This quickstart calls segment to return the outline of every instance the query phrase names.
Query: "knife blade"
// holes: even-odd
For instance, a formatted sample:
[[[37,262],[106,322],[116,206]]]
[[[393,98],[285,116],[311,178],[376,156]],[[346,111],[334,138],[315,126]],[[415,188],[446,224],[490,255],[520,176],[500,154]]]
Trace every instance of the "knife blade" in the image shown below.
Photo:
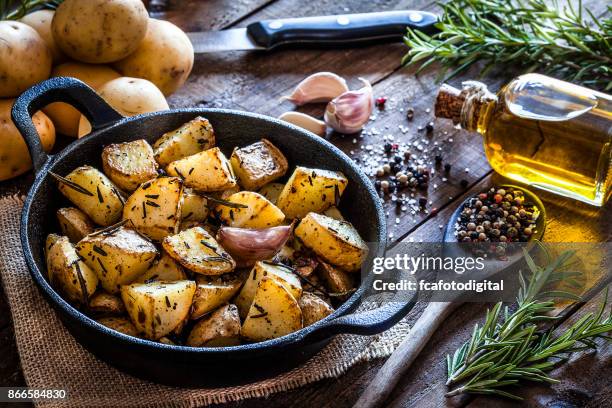
[[[431,34],[437,31],[435,24],[438,20],[438,15],[428,12],[412,10],[310,17],[267,20],[260,21],[249,24],[246,28],[238,28],[225,30],[204,32],[195,32],[187,34],[193,45],[195,53],[205,53],[229,51],[268,50],[281,46],[294,45],[315,45],[340,47],[357,43],[368,43],[376,41],[400,41],[405,34],[408,27]]]

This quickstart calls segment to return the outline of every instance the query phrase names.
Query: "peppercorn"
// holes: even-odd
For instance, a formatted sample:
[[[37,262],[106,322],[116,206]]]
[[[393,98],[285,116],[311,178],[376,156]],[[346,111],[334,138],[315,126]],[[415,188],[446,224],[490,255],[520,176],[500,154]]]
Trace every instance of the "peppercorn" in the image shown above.
[[[384,146],[384,150],[386,153],[390,153],[392,149],[392,147],[391,143],[385,143]]]
[[[387,100],[385,97],[380,97],[376,99],[376,106],[380,109],[384,109],[385,105],[385,104]]]
[[[381,181],[379,180],[375,180],[374,185],[375,189],[378,191],[380,190],[381,186]]]
[[[414,112],[413,108],[408,108],[406,112],[406,116],[408,121],[412,121],[414,116]]]
[[[426,129],[427,133],[429,133],[433,132],[434,128],[434,124],[433,122],[429,122],[428,124],[427,122]]]
[[[406,160],[410,159],[411,155],[410,151],[405,151],[404,153],[404,157]]]
[[[401,164],[402,160],[401,156],[397,155],[393,157],[395,158],[394,159],[395,163],[399,164],[400,162]]]
[[[460,182],[460,186],[464,189],[468,187],[469,182],[465,179],[462,179]]]
[[[421,197],[418,202],[420,207],[423,208],[425,207],[427,203],[427,199],[423,197]]]
[[[444,166],[444,171],[447,173],[449,173],[451,169],[451,165],[450,163],[446,163]]]
[[[435,162],[438,164],[440,164],[442,161],[442,156],[440,155],[436,155],[434,158]]]

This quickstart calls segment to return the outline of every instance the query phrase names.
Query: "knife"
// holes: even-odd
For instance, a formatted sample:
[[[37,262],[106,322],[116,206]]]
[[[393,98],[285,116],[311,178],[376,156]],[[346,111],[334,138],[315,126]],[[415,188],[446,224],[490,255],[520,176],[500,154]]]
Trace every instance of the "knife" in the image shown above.
[[[270,50],[279,46],[295,44],[302,45],[341,46],[359,43],[367,43],[377,41],[400,41],[405,34],[408,27],[430,34],[437,31],[434,25],[438,20],[438,15],[428,12],[409,10],[383,12],[296,18],[265,20],[249,24],[246,28],[242,28],[204,32],[195,32],[187,34],[193,45],[195,53],[203,53],[244,50]]]

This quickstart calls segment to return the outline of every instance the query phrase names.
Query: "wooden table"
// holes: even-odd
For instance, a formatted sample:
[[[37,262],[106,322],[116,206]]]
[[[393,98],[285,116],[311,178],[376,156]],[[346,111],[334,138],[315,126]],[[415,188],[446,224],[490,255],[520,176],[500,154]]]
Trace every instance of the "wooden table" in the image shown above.
[[[290,103],[279,103],[279,97],[288,94],[299,81],[309,74],[319,71],[333,71],[347,78],[352,89],[359,86],[358,77],[366,78],[373,84],[375,96],[388,97],[386,109],[375,112],[376,120],[369,124],[362,138],[332,136],[330,140],[352,157],[360,160],[370,146],[381,144],[384,136],[391,135],[398,144],[429,143],[429,147],[440,146],[444,162],[452,165],[449,176],[437,170],[426,191],[417,193],[414,198],[427,197],[427,209],[438,208],[437,215],[423,211],[398,213],[393,203],[387,203],[390,245],[400,241],[435,241],[441,239],[441,226],[463,198],[501,180],[489,167],[484,156],[480,136],[456,130],[446,121],[437,121],[432,135],[416,129],[434,119],[430,110],[438,85],[434,81],[438,69],[434,67],[415,77],[413,68],[401,68],[400,61],[406,49],[402,43],[337,50],[286,50],[263,54],[235,53],[198,55],[192,75],[186,85],[169,99],[172,107],[200,106],[239,109],[276,116],[293,108]],[[409,8],[436,11],[432,0],[356,0],[348,2],[323,0],[184,0],[169,1],[169,9],[154,16],[170,20],[187,31],[241,27],[253,21],[270,18],[379,11]],[[459,308],[430,341],[409,372],[401,381],[388,402],[390,406],[469,406],[473,407],[504,406],[512,404],[498,399],[468,397],[448,399],[444,398],[446,374],[445,354],[453,351],[468,338],[475,323],[481,321],[487,305],[469,304]],[[609,379],[612,374],[612,347],[606,344],[596,353],[579,354],[570,364],[552,374],[563,381],[554,387],[529,385],[518,391],[528,406],[603,406],[610,403],[612,395]],[[384,360],[379,360],[354,367],[342,377],[323,381],[293,391],[277,394],[266,399],[253,399],[229,405],[245,407],[306,406],[351,407]],[[611,205],[599,210],[576,202],[542,193],[549,217],[545,240],[552,242],[607,242],[612,238]],[[19,386],[24,384],[6,302],[2,295],[0,305],[0,386]],[[0,184],[0,194],[26,193],[32,177],[26,176]],[[595,307],[599,298],[568,311],[566,319],[570,322]],[[493,90],[509,78],[506,71],[490,73],[485,80]],[[599,15],[605,13],[605,1],[587,0],[583,2]],[[456,86],[464,79],[477,77],[478,69],[473,69],[450,83]],[[322,105],[299,110],[318,116],[322,115]],[[408,318],[413,322],[424,309],[419,304]],[[415,110],[413,122],[406,121],[405,109],[409,107]],[[460,185],[463,179],[468,182],[466,189]],[[400,125],[409,129],[403,132]]]

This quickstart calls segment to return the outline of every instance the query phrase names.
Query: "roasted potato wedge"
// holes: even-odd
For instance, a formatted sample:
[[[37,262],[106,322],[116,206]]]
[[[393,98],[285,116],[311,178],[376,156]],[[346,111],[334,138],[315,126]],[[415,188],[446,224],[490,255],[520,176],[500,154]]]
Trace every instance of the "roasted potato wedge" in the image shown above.
[[[207,219],[209,211],[207,200],[206,198],[198,194],[189,188],[185,188],[183,192],[182,217],[181,216],[182,221],[190,221],[203,222]]]
[[[177,233],[181,217],[181,211],[183,188],[182,182],[179,178],[173,177],[160,177],[141,184],[126,202],[123,213],[123,218],[129,220],[137,230],[155,241],[160,241],[167,236]]]
[[[85,213],[78,209],[73,207],[69,207],[67,208],[59,208],[56,214],[59,224],[63,234],[68,237],[71,242],[75,243],[82,239],[84,236],[88,235],[94,231],[95,227],[93,223]]]
[[[121,226],[113,230],[105,232],[91,234],[81,240],[76,246],[77,253],[97,275],[103,288],[110,293],[118,293],[121,285],[132,283],[136,279],[148,269],[155,259],[158,253],[156,247],[150,242],[133,230]]]
[[[92,221],[99,225],[105,226],[109,226],[116,223],[120,219],[123,208],[123,198],[109,179],[100,171],[90,166],[82,166],[69,173],[65,178],[68,182],[60,181],[59,188],[60,192],[65,196],[77,207],[87,214]]]
[[[232,297],[236,294],[242,285],[243,281],[238,276],[234,276],[228,279],[223,279],[225,276],[216,277],[212,279],[204,276],[196,276],[197,287],[192,306],[190,319],[196,319],[208,313],[229,302]]]
[[[322,214],[335,219],[337,220],[344,221],[345,219],[338,208],[336,206],[332,206],[322,212]]]
[[[222,205],[217,206],[216,213],[220,221],[229,226],[247,228],[266,228],[280,225],[284,221],[285,216],[281,210],[258,193],[249,191],[242,191],[228,196],[227,201],[248,206],[245,208],[233,208],[228,206]]]
[[[262,187],[266,184],[283,176],[286,172],[288,168],[288,161],[279,149],[266,139],[261,139],[260,141],[247,146],[234,149],[230,159],[232,167],[239,183],[244,189],[253,191]]]
[[[258,192],[260,194],[273,204],[276,204],[279,196],[285,185],[281,183],[268,183],[261,188]]]
[[[202,192],[220,191],[235,187],[236,181],[233,171],[229,162],[219,148],[213,148],[172,162],[166,167],[167,174],[182,178],[186,186]]]
[[[172,162],[211,148],[215,146],[215,135],[212,127],[208,120],[199,116],[176,129],[166,133],[153,144],[155,158],[161,167],[165,167]]]
[[[265,277],[273,279],[283,285],[296,300],[302,295],[302,286],[299,277],[292,272],[291,268],[278,264],[274,264],[263,261],[259,261],[254,265],[239,294],[234,301],[237,306],[241,317],[245,318],[247,315],[257,292],[259,282]]]
[[[296,300],[286,288],[285,286],[274,279],[269,277],[263,277],[259,282],[256,294],[251,305],[241,330],[241,335],[247,339],[254,341],[262,341],[283,336],[301,329],[303,327],[302,320],[302,313]]]
[[[305,217],[301,221],[295,230],[295,235],[304,245],[312,250],[321,258],[326,261],[347,271],[358,271],[366,256],[369,248],[352,225],[345,221],[340,221],[327,216],[311,212]]]
[[[149,339],[158,339],[172,332],[179,326],[183,324],[188,315],[196,287],[195,281],[183,280],[184,281],[168,282],[136,283],[129,285],[122,286],[121,291],[122,298],[131,320],[137,330]]]
[[[141,184],[156,177],[157,175],[157,166],[151,146],[144,139],[118,144],[112,144],[105,147],[102,152],[102,163],[104,173],[121,189],[128,192],[132,192]]]
[[[171,281],[186,280],[188,277],[181,265],[164,251],[163,250],[160,258],[153,262],[149,269],[137,278],[133,283],[147,283],[157,281]]]
[[[109,328],[130,336],[139,337],[138,331],[129,319],[125,317],[104,317],[97,320],[97,322]]]
[[[240,191],[240,187],[236,184],[236,185],[228,189],[222,191],[212,192],[209,195],[214,198],[216,198],[222,200],[226,200],[232,195]]]
[[[297,166],[293,173],[285,185],[277,200],[277,205],[283,212],[287,218],[302,218],[310,212],[315,212],[320,213],[333,205],[337,205],[339,200],[347,185],[348,181],[341,172],[318,169],[314,169]]]
[[[212,313],[195,324],[191,331],[186,343],[188,346],[197,347],[214,347],[238,345],[240,342],[240,328],[241,330],[240,320],[236,306],[232,304],[228,304],[218,308]]]
[[[162,244],[165,251],[187,269],[205,275],[218,275],[230,272],[235,268],[235,262],[227,252],[219,245],[211,234],[201,227],[194,227],[172,236],[166,237]]]
[[[344,271],[325,262],[319,262],[316,272],[329,292],[336,294],[341,294],[349,292],[354,288],[354,280],[352,274],[347,273]]]
[[[329,304],[319,297],[311,293],[305,292],[298,300],[298,304],[302,312],[303,322],[304,327],[308,326],[322,319],[331,314],[334,310]]]
[[[60,237],[51,247],[47,255],[49,269],[50,283],[70,301],[85,305],[89,304],[89,299],[94,293],[98,284],[98,278],[96,274],[86,263],[81,260],[74,247],[69,241],[67,237]]]
[[[47,267],[47,272],[49,280],[50,282],[51,280],[51,270],[49,262],[49,253],[51,248],[62,236],[52,233],[48,234],[45,243],[45,259]]]
[[[89,300],[89,309],[93,312],[100,315],[121,315],[125,313],[125,308],[123,302],[120,297],[115,295],[104,292],[98,292]]]

